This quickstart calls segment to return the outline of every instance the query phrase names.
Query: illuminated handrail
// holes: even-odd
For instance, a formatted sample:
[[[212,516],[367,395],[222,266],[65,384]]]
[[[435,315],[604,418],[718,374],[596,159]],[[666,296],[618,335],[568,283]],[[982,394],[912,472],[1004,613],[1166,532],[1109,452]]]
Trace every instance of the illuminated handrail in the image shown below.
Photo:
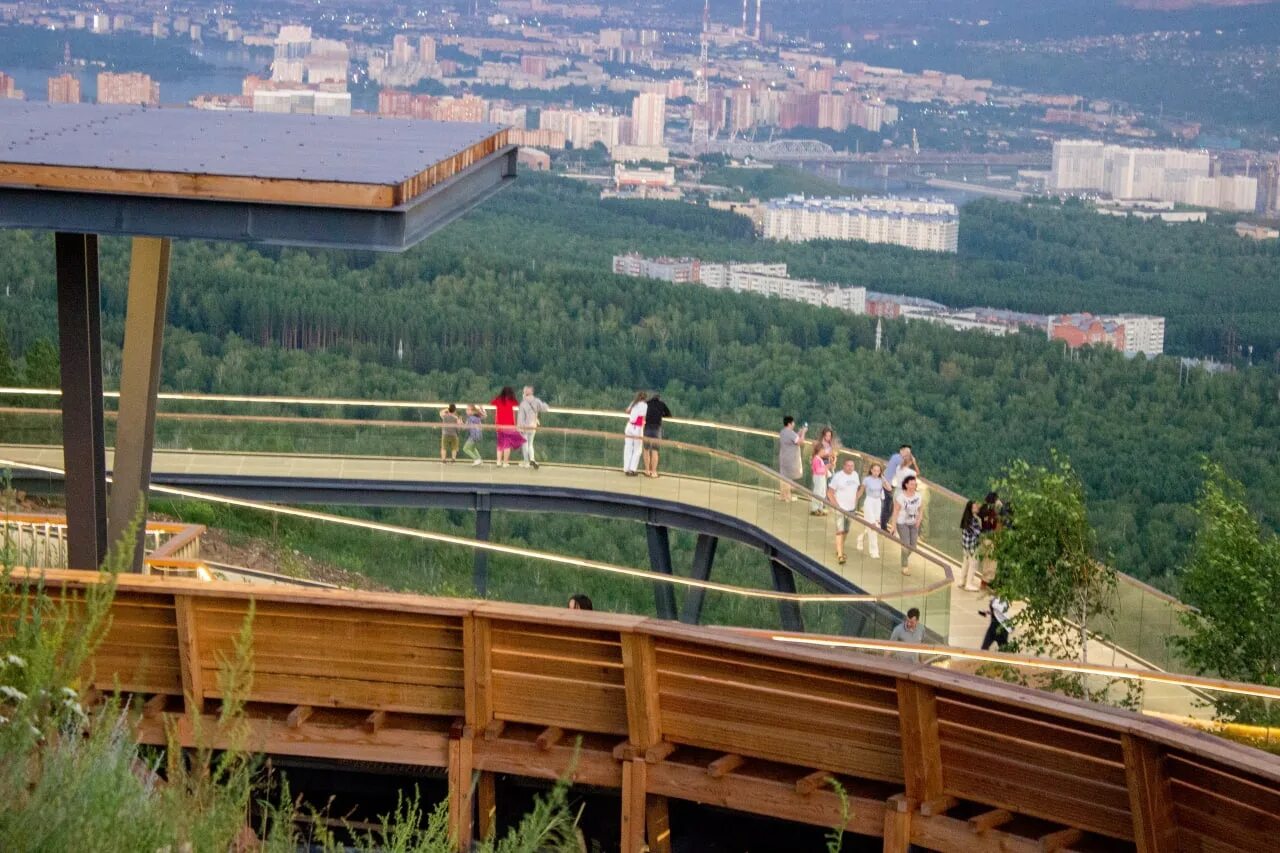
[[[858,529],[863,529],[889,540],[910,551],[942,572],[944,578],[929,585],[915,588],[911,594],[926,594],[942,588],[955,581],[958,566],[945,555],[931,548],[907,547],[895,536],[868,522],[858,513],[845,511],[830,501],[826,495],[816,495],[802,485],[786,479],[777,471],[752,460],[719,449],[672,439],[645,439],[662,447],[706,455],[746,469],[778,486],[788,484],[803,500],[821,503],[829,511],[845,516]],[[397,421],[382,419],[338,418],[267,415],[225,415],[202,413],[158,412],[156,417],[161,420],[279,424],[313,424],[322,419],[326,426],[345,427],[374,427],[423,430],[435,433],[445,429],[466,430],[477,428],[470,425],[448,425],[437,422]],[[564,435],[616,442],[625,441],[623,434],[564,427],[539,426],[536,431],[541,435]],[[59,410],[0,407],[0,414],[60,416]],[[478,426],[484,432],[494,432],[503,428],[489,422]],[[579,466],[572,463],[556,463],[562,467],[599,467],[595,466]],[[403,458],[392,456],[366,456],[365,458]],[[254,451],[240,451],[241,455],[254,455]],[[680,475],[696,479],[707,479],[689,475]],[[108,419],[116,413],[106,412]],[[305,457],[313,454],[294,454]]]
[[[920,596],[920,590],[898,591],[878,595],[846,593],[795,593],[765,589],[757,589],[673,575],[550,552],[348,517],[311,510],[223,496],[195,490],[152,484],[149,489],[156,493],[253,510],[265,513],[310,520],[385,533],[498,554],[542,561],[571,568],[624,576],[653,582],[700,589],[751,598],[801,603],[866,604]],[[63,469],[0,458],[0,467],[32,470],[61,476],[65,473]],[[6,517],[0,512],[0,520]]]

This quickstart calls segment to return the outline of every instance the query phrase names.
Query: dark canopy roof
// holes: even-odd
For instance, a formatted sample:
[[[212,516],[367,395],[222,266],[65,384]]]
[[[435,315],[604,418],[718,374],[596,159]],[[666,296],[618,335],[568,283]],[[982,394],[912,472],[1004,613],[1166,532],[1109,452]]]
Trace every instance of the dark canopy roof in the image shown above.
[[[0,101],[0,227],[383,250],[404,250],[496,191],[515,174],[515,153],[500,125],[357,117],[306,116]]]

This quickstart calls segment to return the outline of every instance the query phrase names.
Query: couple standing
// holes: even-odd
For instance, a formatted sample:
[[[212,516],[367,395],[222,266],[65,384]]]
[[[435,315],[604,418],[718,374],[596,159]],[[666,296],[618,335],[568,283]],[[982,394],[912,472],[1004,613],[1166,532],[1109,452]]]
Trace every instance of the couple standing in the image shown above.
[[[644,391],[639,391],[630,405],[626,408],[627,424],[625,428],[623,471],[626,476],[638,476],[640,464],[643,460],[645,477],[658,478],[659,451],[662,434],[662,425],[665,418],[673,414],[657,392],[650,396]]]

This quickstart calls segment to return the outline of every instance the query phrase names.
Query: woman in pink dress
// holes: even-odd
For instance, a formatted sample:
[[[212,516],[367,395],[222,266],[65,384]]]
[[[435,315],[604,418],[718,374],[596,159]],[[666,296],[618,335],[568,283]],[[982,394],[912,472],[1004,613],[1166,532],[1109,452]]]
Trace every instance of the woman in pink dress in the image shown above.
[[[515,412],[520,404],[511,386],[505,386],[489,404],[495,408],[495,423],[497,428],[496,465],[500,467],[509,467],[510,452],[523,446],[524,439],[516,428]]]

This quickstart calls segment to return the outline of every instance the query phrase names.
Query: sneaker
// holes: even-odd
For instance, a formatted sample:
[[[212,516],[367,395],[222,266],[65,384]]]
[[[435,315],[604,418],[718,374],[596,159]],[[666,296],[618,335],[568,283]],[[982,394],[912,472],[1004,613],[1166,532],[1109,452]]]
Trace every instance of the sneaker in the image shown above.
[[[480,466],[484,464],[482,459],[477,459],[472,462],[473,467],[474,466]]]
[[[533,469],[536,470],[540,468],[540,467],[539,463],[535,460],[531,460],[530,463]]]
[[[904,567],[902,570],[902,575],[907,576],[911,575],[911,571],[909,567]]]
[[[527,461],[523,461],[519,463],[519,467],[524,468],[529,468],[531,464]]]

